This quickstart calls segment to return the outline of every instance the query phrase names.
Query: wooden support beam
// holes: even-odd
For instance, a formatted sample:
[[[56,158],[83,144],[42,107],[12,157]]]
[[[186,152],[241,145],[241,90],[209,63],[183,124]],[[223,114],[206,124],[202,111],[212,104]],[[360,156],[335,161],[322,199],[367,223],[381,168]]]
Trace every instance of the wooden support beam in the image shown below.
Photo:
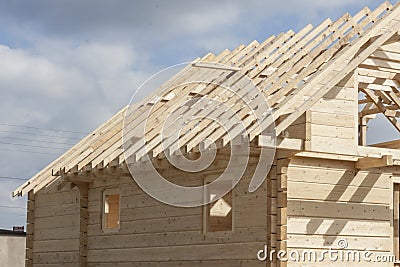
[[[304,140],[301,139],[285,138],[278,137],[275,142],[272,140],[270,136],[259,135],[256,140],[257,140],[257,146],[264,147],[270,147],[277,146],[275,147],[281,149],[294,150],[303,150],[304,148]]]
[[[369,77],[372,79],[378,78],[383,79],[387,79],[391,80],[395,79],[398,75],[397,73],[380,71],[380,70],[367,69],[359,67],[358,69],[359,77]],[[365,81],[367,82],[368,81],[364,79],[364,81]]]
[[[359,118],[359,145],[366,146],[367,144],[367,124],[368,120],[366,116],[364,116]]]
[[[80,218],[79,241],[79,266],[82,267],[86,267],[87,265],[87,244],[88,220],[89,216],[88,207],[88,189],[89,187],[87,183],[78,183],[77,185],[79,189],[80,193],[80,203],[79,201],[80,209]]]
[[[369,89],[373,90],[382,91],[391,92],[392,90],[392,88],[391,87],[386,85],[370,84],[365,83],[361,82],[359,84],[359,88],[362,89]]]
[[[288,170],[291,159],[290,157],[283,157],[285,153],[278,153],[277,156],[277,205],[277,250],[287,250],[287,243],[288,239],[287,234],[287,228],[288,218],[287,214],[288,210],[288,199],[287,195],[288,195],[287,189],[288,181]],[[286,266],[286,264],[281,262],[276,266]]]
[[[382,167],[393,166],[393,156],[391,155],[385,155],[380,158],[371,158],[367,157],[358,159],[358,160],[355,164],[355,168],[360,170],[373,168]]]
[[[392,91],[388,93],[389,96],[394,103],[400,108],[400,100],[399,96],[394,92]]]
[[[32,190],[28,192],[27,211],[27,216],[26,237],[26,245],[25,262],[25,266],[28,267],[32,267],[33,265],[33,250],[34,232],[35,210],[35,195],[33,190]]]
[[[107,179],[103,176],[99,175],[92,175],[91,171],[87,173],[81,172],[80,173],[74,174],[69,173],[62,176],[63,178],[66,182],[77,183],[83,182],[84,183],[89,183],[100,180],[104,180]]]
[[[385,148],[396,149],[400,149],[400,140],[392,140],[394,141],[389,141],[381,143],[378,143],[370,145],[371,146]]]
[[[363,116],[372,115],[380,113],[383,113],[382,110],[376,107],[373,107],[369,109],[363,109],[360,113],[359,111],[359,116]],[[391,106],[386,106],[386,111],[390,111],[388,110],[394,111],[398,109],[396,105],[389,105]]]
[[[347,155],[336,154],[321,152],[316,152],[302,151],[304,152],[299,152],[295,154],[293,154],[297,157],[304,157],[311,158],[326,159],[342,161],[348,161],[355,162],[357,161],[359,157],[355,156]]]
[[[205,68],[221,70],[233,71],[235,72],[241,70],[241,68],[229,66],[223,64],[211,62],[196,62],[192,64],[192,66],[201,68]]]
[[[360,104],[365,104],[373,102],[369,99],[361,99],[357,102]]]
[[[395,112],[391,110],[387,110],[387,108],[382,102],[381,98],[374,95],[371,91],[367,89],[363,89],[363,91],[366,95],[366,96],[372,100],[377,107],[385,116],[400,133],[400,124],[397,120],[395,116],[396,112]],[[396,108],[397,110],[398,106],[396,105],[394,105]]]

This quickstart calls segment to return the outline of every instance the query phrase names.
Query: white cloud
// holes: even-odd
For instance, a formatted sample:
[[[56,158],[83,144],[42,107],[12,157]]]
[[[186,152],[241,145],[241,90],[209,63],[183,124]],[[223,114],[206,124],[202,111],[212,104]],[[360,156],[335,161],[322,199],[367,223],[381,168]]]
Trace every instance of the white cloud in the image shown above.
[[[18,94],[26,92],[30,94],[35,94],[55,99],[59,99],[72,93],[80,87],[83,89],[88,86],[85,84],[83,75],[73,70],[64,69],[60,66],[54,64],[44,57],[33,55],[20,49],[12,49],[6,46],[2,45],[0,47],[0,69],[2,70],[0,73],[0,90],[4,93],[7,91]]]

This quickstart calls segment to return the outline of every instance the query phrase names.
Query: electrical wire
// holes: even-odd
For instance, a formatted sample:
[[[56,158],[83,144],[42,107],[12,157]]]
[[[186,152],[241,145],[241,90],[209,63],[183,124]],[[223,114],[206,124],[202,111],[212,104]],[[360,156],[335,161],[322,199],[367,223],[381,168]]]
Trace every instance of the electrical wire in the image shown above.
[[[64,145],[76,145],[72,143],[57,142],[53,141],[46,141],[30,139],[25,138],[11,137],[1,137],[0,135],[0,138],[11,139],[16,140],[29,141],[43,143],[61,144]]]
[[[4,142],[0,141],[0,144],[12,145],[19,146],[30,147],[41,148],[52,149],[63,150],[67,150],[68,148],[53,147],[45,146],[36,145],[22,144],[14,143]]]
[[[0,125],[4,126],[17,127],[22,128],[26,128],[40,130],[50,131],[59,132],[71,133],[82,134],[90,134],[87,132],[73,131],[63,130],[53,129],[45,128],[30,126],[16,125],[12,124],[0,123]]]
[[[4,176],[0,176],[0,179],[4,179],[15,180],[19,180],[26,181],[29,179],[18,177]]]
[[[4,130],[0,130],[0,132],[7,133],[18,134],[29,135],[33,135],[45,137],[52,137],[57,138],[70,139],[79,140],[83,138],[79,137],[71,137],[56,135],[52,135],[42,134],[27,132],[12,131]]]

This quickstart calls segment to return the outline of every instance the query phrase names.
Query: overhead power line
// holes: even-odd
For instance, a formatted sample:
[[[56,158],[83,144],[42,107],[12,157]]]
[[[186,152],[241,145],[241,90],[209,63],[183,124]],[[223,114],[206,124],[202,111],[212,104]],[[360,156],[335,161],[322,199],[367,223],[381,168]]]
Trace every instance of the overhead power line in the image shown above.
[[[5,133],[20,134],[27,135],[31,135],[47,137],[61,138],[66,139],[70,139],[79,140],[82,138],[80,137],[70,137],[58,135],[51,135],[43,134],[28,132],[11,131],[5,130],[0,130],[0,132]]]
[[[21,144],[16,143],[4,142],[0,141],[0,144],[12,145],[19,146],[29,147],[42,148],[50,149],[63,150],[67,150],[67,148],[54,147],[44,146],[37,145]]]
[[[43,143],[59,144],[64,145],[74,145],[76,144],[70,143],[59,142],[53,141],[47,141],[31,139],[26,138],[10,137],[0,137],[1,138],[17,140],[25,141],[29,141]]]
[[[0,179],[4,179],[15,180],[27,181],[29,179],[25,178],[18,177],[4,176],[0,176]]]
[[[64,130],[54,129],[44,128],[32,126],[17,125],[13,124],[0,123],[0,125],[5,126],[15,127],[24,128],[34,129],[38,130],[42,130],[58,132],[74,133],[79,134],[89,134],[88,132],[74,131]]]

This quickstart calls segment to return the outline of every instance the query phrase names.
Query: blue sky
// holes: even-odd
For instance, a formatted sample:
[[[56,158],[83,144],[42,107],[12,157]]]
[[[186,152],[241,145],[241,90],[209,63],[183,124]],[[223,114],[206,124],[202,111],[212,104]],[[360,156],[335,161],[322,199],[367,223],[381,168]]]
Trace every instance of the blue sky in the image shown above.
[[[136,88],[151,74],[165,67],[194,59],[209,52],[218,53],[225,48],[232,49],[241,44],[247,44],[255,39],[261,42],[269,36],[292,29],[296,32],[310,23],[316,25],[328,17],[335,19],[347,12],[354,14],[366,6],[375,9],[381,2],[374,0],[345,0],[325,1],[321,0],[241,1],[134,1],[122,0],[117,2],[100,0],[68,1],[39,0],[35,1],[10,1],[0,0],[0,131],[0,176],[27,178],[36,173],[86,133],[94,129],[128,103]],[[0,179],[0,229],[25,224],[24,210],[25,198],[11,199],[11,192],[22,180]],[[386,127],[386,123],[378,122],[374,128]],[[392,136],[392,131],[388,130],[385,135]],[[42,129],[58,129],[60,132]],[[10,206],[19,208],[5,208],[1,206]]]

